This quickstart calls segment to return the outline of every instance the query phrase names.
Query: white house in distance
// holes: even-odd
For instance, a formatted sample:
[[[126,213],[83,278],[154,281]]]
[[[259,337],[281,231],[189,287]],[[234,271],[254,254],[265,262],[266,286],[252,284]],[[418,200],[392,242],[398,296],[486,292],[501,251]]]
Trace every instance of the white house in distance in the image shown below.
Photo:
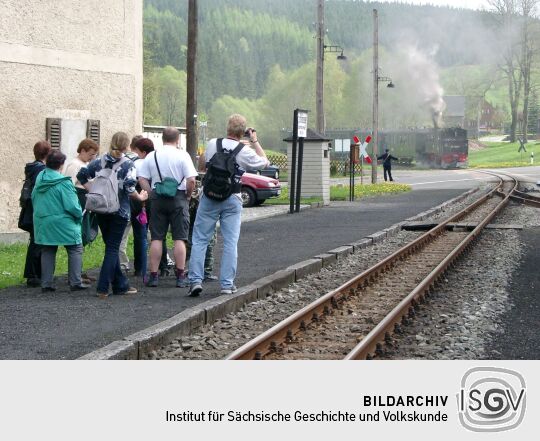
[[[98,0],[2,0],[0,18],[0,76],[2,83],[0,90],[0,203],[3,208],[0,212],[0,233],[17,231],[16,227],[19,210],[18,200],[26,163],[33,160],[32,146],[39,140],[46,139],[70,157],[75,156],[78,143],[87,136],[99,141],[102,151],[107,150],[112,134],[117,131],[124,131],[133,136],[142,131],[143,0],[104,1]]]

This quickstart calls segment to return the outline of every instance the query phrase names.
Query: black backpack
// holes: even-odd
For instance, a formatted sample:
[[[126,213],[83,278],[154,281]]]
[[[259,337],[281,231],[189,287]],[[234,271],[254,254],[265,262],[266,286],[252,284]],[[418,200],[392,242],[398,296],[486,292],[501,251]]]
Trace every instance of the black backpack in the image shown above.
[[[241,191],[241,173],[238,169],[238,165],[235,158],[244,146],[244,143],[239,143],[235,149],[231,151],[223,148],[222,144],[223,138],[216,139],[216,152],[207,163],[207,170],[203,182],[203,191],[206,196],[214,200],[219,201],[225,200],[233,194]]]
[[[34,187],[34,183],[31,177],[29,175],[24,181],[22,186],[19,200],[19,204],[21,208],[25,207],[27,203],[27,202],[31,200],[31,195]]]

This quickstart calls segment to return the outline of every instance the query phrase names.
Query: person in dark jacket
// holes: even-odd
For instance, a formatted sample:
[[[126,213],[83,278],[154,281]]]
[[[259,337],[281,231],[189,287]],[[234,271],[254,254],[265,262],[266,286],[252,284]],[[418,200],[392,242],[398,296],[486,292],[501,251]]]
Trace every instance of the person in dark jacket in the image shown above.
[[[116,174],[119,185],[118,194],[120,206],[118,212],[107,214],[97,213],[99,226],[105,246],[105,253],[97,284],[97,296],[105,300],[109,295],[109,287],[112,287],[112,293],[116,295],[133,294],[137,293],[137,289],[129,286],[129,281],[121,269],[119,257],[119,249],[126,226],[130,219],[131,209],[129,199],[134,198],[143,202],[149,197],[143,189],[139,194],[136,190],[136,171],[134,163],[126,157],[125,153],[130,143],[128,135],[123,132],[117,132],[112,136],[109,152],[103,158],[98,158],[85,167],[81,168],[76,178],[87,190],[92,191],[90,182],[103,167],[113,169],[115,164],[119,163]]]
[[[30,236],[26,257],[24,272],[24,276],[27,280],[27,286],[32,287],[37,287],[41,286],[41,246],[35,243],[33,217],[33,207],[31,198],[28,198],[23,204],[19,218],[19,228],[29,232]],[[34,146],[33,150],[35,161],[26,164],[25,169],[25,179],[30,181],[31,185],[29,189],[31,193],[35,185],[36,179],[39,173],[45,169],[45,161],[51,150],[51,146],[49,142],[45,141],[39,141]]]
[[[133,232],[134,254],[134,264],[135,276],[143,276],[143,283],[146,283],[148,243],[147,241],[148,223],[148,215],[149,209],[146,204],[150,201],[142,202],[136,199],[131,199],[131,221]],[[132,143],[131,150],[137,156],[133,161],[137,170],[141,167],[143,161],[150,152],[154,151],[154,146],[152,140],[148,138],[140,137]],[[138,183],[135,188],[139,192],[143,191]],[[141,218],[141,214],[144,212],[145,215]]]
[[[34,222],[35,242],[42,246],[41,264],[42,270],[41,286],[43,292],[55,291],[56,289],[53,283],[55,268],[55,263],[58,246],[65,246],[68,256],[68,277],[71,291],[85,290],[91,285],[83,284],[81,277],[82,267],[82,255],[83,249],[81,231],[82,211],[75,188],[70,177],[64,175],[60,172],[67,156],[55,149],[47,156],[46,167],[38,176],[32,194],[32,201],[34,209]]]
[[[385,149],[385,153],[380,156],[377,157],[378,160],[383,160],[384,179],[386,182],[388,177],[390,181],[393,181],[391,170],[392,166],[391,161],[394,160],[398,161],[399,159],[395,157],[390,154],[389,149]]]

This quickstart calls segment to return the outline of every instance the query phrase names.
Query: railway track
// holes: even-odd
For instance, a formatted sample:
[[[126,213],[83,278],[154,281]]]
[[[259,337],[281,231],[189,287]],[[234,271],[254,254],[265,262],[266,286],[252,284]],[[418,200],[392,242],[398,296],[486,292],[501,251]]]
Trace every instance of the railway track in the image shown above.
[[[485,226],[503,209],[511,197],[516,197],[518,183],[513,177],[493,174],[499,181],[495,187],[475,202],[336,289],[329,292],[231,353],[226,359],[371,359],[383,353],[384,344],[393,345],[393,334],[401,332],[401,327],[414,318],[417,309],[454,261],[468,251]],[[448,231],[447,223],[476,223],[475,228],[470,232],[459,229]]]

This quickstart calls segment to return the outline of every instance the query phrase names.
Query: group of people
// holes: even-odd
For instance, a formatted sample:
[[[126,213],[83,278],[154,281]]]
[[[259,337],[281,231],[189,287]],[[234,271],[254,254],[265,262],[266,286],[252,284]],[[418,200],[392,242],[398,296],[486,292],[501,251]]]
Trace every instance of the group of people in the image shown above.
[[[233,152],[237,167],[233,180],[239,184],[244,169],[262,169],[268,165],[268,158],[258,141],[256,131],[247,127],[246,118],[235,113],[228,118],[226,138],[212,139],[198,161],[198,171],[188,153],[179,149],[180,132],[169,126],[162,131],[163,147],[156,149],[150,139],[138,135],[131,140],[125,132],[113,134],[108,152],[98,158],[99,146],[88,138],[79,143],[77,158],[65,165],[66,157],[61,151],[52,149],[48,141],[39,141],[34,147],[35,161],[25,166],[25,182],[21,196],[21,213],[18,226],[30,233],[24,276],[28,286],[41,286],[42,291],[55,291],[54,276],[57,247],[64,246],[68,254],[68,278],[71,291],[86,290],[94,280],[82,272],[83,245],[93,240],[98,225],[105,246],[105,250],[96,288],[98,297],[103,298],[113,295],[135,294],[137,289],[129,285],[129,280],[122,268],[120,256],[124,254],[128,228],[133,230],[135,275],[142,277],[147,287],[159,287],[160,265],[167,262],[166,235],[170,231],[174,242],[173,253],[177,288],[189,287],[188,296],[201,295],[203,281],[214,278],[209,267],[218,220],[223,241],[223,253],[219,278],[222,294],[230,294],[236,291],[234,283],[237,267],[237,244],[240,233],[242,202],[239,185],[226,199],[217,200],[201,191],[197,203],[191,203],[199,173],[203,174],[217,152]],[[186,270],[186,244],[190,245],[189,271]],[[25,190],[31,190],[30,197],[23,198]],[[148,229],[150,233],[150,247],[147,243]]]

